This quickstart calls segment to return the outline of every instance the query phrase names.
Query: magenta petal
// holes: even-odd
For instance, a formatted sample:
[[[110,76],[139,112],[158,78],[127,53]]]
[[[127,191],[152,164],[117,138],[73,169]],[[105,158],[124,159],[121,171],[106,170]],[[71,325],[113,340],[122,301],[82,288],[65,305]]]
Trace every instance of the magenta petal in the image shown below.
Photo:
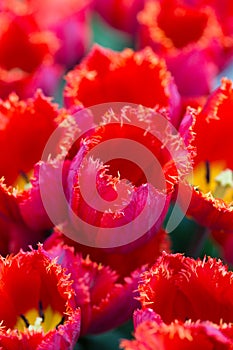
[[[82,319],[81,326],[81,334],[92,333],[98,333],[103,332],[118,326],[131,317],[135,308],[139,306],[138,302],[134,298],[136,295],[135,291],[143,268],[137,270],[120,283],[117,273],[109,268],[91,261],[88,257],[84,259],[78,254],[74,254],[72,248],[59,244],[48,250],[49,257],[57,258],[57,262],[63,267],[67,269],[67,273],[70,273],[76,295],[75,298],[77,307],[81,307],[81,315]]]
[[[29,244],[34,245],[40,241],[44,240],[45,236],[44,232],[36,229],[34,231],[29,228],[24,221],[21,215],[19,207],[19,200],[17,192],[8,187],[1,180],[0,185],[0,234],[1,238],[0,251],[2,255],[6,255],[10,253],[15,253],[21,249],[27,249]]]
[[[209,93],[213,84],[214,80],[218,73],[218,69],[216,64],[210,60],[208,53],[204,51],[199,50],[194,47],[194,48],[185,52],[167,57],[166,61],[168,68],[171,72],[174,77],[179,91],[182,96],[200,96],[205,95]],[[193,73],[195,70],[195,80],[193,77]]]
[[[142,323],[146,321],[152,321],[160,325],[163,323],[161,316],[156,313],[153,309],[147,308],[143,310],[141,308],[139,311],[139,309],[135,311],[133,316],[134,326],[135,328]]]
[[[55,330],[51,332],[47,335],[44,338],[42,342],[38,347],[37,350],[72,350],[76,344],[80,334],[81,324],[81,314],[80,309],[76,309],[71,316],[70,315],[67,321],[66,321],[64,325],[60,325],[56,331]]]

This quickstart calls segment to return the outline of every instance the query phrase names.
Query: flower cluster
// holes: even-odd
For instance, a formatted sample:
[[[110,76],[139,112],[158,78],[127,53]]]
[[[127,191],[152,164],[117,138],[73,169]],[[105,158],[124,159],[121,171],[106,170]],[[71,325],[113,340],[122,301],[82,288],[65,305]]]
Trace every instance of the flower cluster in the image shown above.
[[[0,348],[28,350],[90,348],[87,343],[101,333],[116,329],[118,336],[118,347],[126,350],[187,349],[233,349],[232,290],[232,274],[227,265],[233,263],[233,177],[232,138],[233,82],[227,77],[222,77],[218,87],[214,82],[231,63],[233,56],[233,7],[230,1],[206,0],[58,0],[35,1],[1,0],[0,5],[0,277]],[[121,333],[119,326],[132,319],[134,323],[133,339],[124,339],[132,335]],[[101,45],[103,33],[110,37],[106,46]]]

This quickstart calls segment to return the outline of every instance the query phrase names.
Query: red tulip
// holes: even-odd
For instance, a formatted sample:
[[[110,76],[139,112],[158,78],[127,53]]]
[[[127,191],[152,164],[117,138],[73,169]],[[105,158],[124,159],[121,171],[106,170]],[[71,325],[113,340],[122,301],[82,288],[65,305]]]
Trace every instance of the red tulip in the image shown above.
[[[232,309],[233,305],[231,296],[232,292],[232,279],[233,275],[221,261],[211,258],[207,258],[203,260],[195,260],[191,258],[187,258],[180,254],[171,255],[164,253],[151,268],[150,270],[143,273],[139,287],[140,299],[142,306],[142,310],[136,311],[134,316],[135,328],[135,340],[130,341],[124,340],[121,345],[125,350],[148,349],[197,349],[231,349],[233,336],[232,319]]]
[[[231,204],[232,202],[233,189],[232,176],[233,164],[231,151],[232,145],[232,118],[233,96],[232,83],[228,80],[224,79],[220,87],[210,95],[205,105],[196,114],[196,122],[193,128],[195,136],[193,140],[193,145],[196,149],[197,154],[194,160],[193,177],[189,182],[193,185],[192,192],[192,199],[187,213],[204,226],[214,230],[232,231],[232,223],[233,213]]]
[[[214,79],[223,63],[225,55],[226,54],[225,60],[228,60],[228,52],[233,43],[228,37],[223,34],[222,28],[216,17],[214,10],[206,6],[188,6],[185,1],[173,0],[163,0],[159,1],[149,1],[146,3],[143,11],[139,13],[138,18],[140,24],[139,31],[139,47],[150,45],[154,51],[165,59],[168,67],[174,77],[179,91],[181,95],[187,97],[204,95],[209,93]],[[193,74],[195,71],[195,80]]]
[[[166,108],[174,125],[178,124],[180,117],[180,97],[173,79],[169,73],[163,60],[156,56],[150,48],[137,52],[127,49],[121,52],[115,52],[109,49],[95,46],[86,58],[73,70],[69,72],[66,78],[67,82],[64,92],[65,103],[67,107],[72,108],[76,105],[82,105],[86,107],[108,102],[116,102],[140,104],[147,107]]]
[[[57,87],[62,71],[61,67],[55,64],[53,57],[58,48],[58,40],[52,32],[46,31],[42,31],[36,22],[33,14],[17,14],[12,11],[2,11],[0,15],[0,98],[4,99],[13,91],[17,93],[21,98],[31,97],[39,86],[48,95],[53,93]]]
[[[65,273],[63,269],[48,257],[41,247],[36,252],[35,250],[25,253],[21,252],[14,256],[9,257],[5,259],[1,258],[1,284],[0,293],[1,297],[0,318],[2,321],[0,333],[0,347],[11,350],[18,348],[35,350],[33,349],[73,349],[79,335],[80,329],[80,310],[75,308],[74,299],[74,292],[72,288],[72,282]]]

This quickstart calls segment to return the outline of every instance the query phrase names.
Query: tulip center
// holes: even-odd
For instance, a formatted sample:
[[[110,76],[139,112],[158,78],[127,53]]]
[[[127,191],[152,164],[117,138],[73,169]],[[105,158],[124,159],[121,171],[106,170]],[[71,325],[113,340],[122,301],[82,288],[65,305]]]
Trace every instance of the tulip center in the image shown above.
[[[31,188],[31,184],[30,180],[33,174],[33,170],[32,170],[27,173],[26,173],[21,170],[16,180],[13,185],[13,187],[18,188],[20,190],[26,190],[30,188]]]
[[[207,161],[199,164],[194,168],[193,179],[192,183],[199,190],[206,194],[210,193],[216,198],[223,200],[229,204],[233,202],[233,171],[225,167],[225,165],[221,162],[211,162]]]
[[[63,324],[64,320],[64,318],[61,314],[60,312],[53,310],[51,306],[49,305],[44,311],[41,302],[39,302],[39,309],[33,308],[29,310],[24,314],[21,314],[18,316],[16,324],[14,328],[18,330],[24,332],[26,327],[29,331],[42,331],[46,333],[56,328],[61,324]]]
[[[203,34],[205,28],[207,24],[208,18],[206,14],[199,11],[193,9],[175,8],[170,8],[168,12],[166,7],[166,11],[162,10],[158,18],[158,23],[160,27],[165,33],[167,37],[171,39],[173,43],[176,48],[182,48],[191,43],[199,40]]]
[[[134,186],[138,187],[142,185],[147,183],[147,179],[146,179],[145,175],[139,166],[133,162],[127,159],[123,159],[119,158],[115,159],[114,159],[107,162],[106,165],[108,165],[108,171],[112,176],[116,178],[120,176],[121,179],[125,179],[131,182]]]

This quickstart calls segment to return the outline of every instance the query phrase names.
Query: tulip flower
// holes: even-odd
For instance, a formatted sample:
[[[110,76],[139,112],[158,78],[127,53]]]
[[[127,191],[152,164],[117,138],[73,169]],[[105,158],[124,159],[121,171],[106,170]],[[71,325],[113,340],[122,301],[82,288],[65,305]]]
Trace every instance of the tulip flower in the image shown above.
[[[180,94],[185,97],[191,97],[205,95],[209,93],[214,79],[223,65],[225,54],[226,54],[225,60],[229,59],[227,52],[232,48],[233,42],[228,36],[224,35],[222,28],[216,17],[214,10],[209,7],[200,5],[195,7],[189,6],[184,1],[172,0],[164,0],[160,1],[148,1],[145,5],[144,9],[138,15],[138,19],[140,24],[139,31],[139,47],[144,47],[150,45],[155,52],[165,59],[168,67],[175,79]],[[193,72],[195,72],[195,79],[193,79]]]
[[[72,108],[76,105],[82,105],[86,107],[108,102],[118,102],[140,104],[144,106],[153,108],[155,107],[166,108],[174,125],[178,124],[180,117],[181,101],[172,77],[168,71],[163,60],[153,53],[150,47],[136,53],[130,49],[126,49],[121,52],[117,52],[95,45],[86,58],[73,70],[68,73],[66,78],[67,82],[64,91],[64,97],[65,103],[68,108]]]
[[[16,255],[5,258],[1,258],[0,262],[1,266],[1,286],[0,290],[1,300],[1,306],[0,317],[1,321],[0,338],[0,347],[11,350],[18,348],[25,349],[60,349],[64,350],[73,348],[79,336],[80,328],[80,310],[75,308],[74,299],[74,292],[72,288],[72,282],[62,268],[47,256],[40,245],[38,250],[25,253],[21,251]]]
[[[37,88],[43,89],[44,93],[48,95],[53,94],[57,87],[62,73],[62,68],[54,62],[54,55],[58,49],[59,45],[57,38],[52,32],[41,30],[32,14],[18,14],[13,11],[1,11],[0,16],[0,98],[5,99],[13,90],[22,98],[32,97]]]
[[[195,260],[184,256],[180,254],[168,254],[164,253],[151,268],[143,274],[138,288],[140,295],[142,310],[136,311],[134,317],[136,339],[131,341],[126,340],[122,342],[122,348],[126,350],[131,350],[143,348],[148,350],[164,348],[175,349],[194,349],[198,346],[201,349],[211,348],[231,349],[233,332],[232,323],[232,308],[233,306],[231,298],[232,280],[232,272],[218,260],[209,257],[202,260]]]

